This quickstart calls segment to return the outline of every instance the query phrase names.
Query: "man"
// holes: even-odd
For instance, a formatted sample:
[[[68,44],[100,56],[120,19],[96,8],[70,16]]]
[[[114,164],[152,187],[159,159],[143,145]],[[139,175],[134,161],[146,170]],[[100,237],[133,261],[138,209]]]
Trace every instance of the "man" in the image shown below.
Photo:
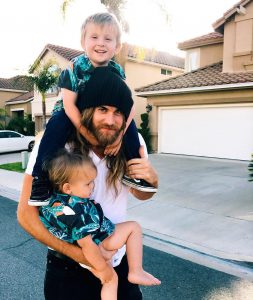
[[[105,215],[114,223],[124,222],[126,218],[127,200],[129,190],[137,199],[144,200],[151,198],[153,193],[140,191],[123,185],[120,180],[126,168],[129,177],[137,179],[142,178],[154,186],[158,186],[157,174],[145,156],[145,146],[140,148],[140,157],[126,162],[122,150],[114,157],[104,156],[105,147],[117,141],[125,127],[125,122],[130,112],[132,100],[130,90],[122,79],[106,67],[102,70],[94,71],[84,90],[79,96],[84,98],[84,108],[82,122],[97,140],[97,145],[91,145],[84,139],[79,136],[74,144],[75,149],[77,148],[84,153],[88,153],[97,167],[98,175],[96,179],[92,198],[102,206]],[[31,171],[36,158],[36,146],[31,156],[24,180],[23,187],[18,208],[18,221],[23,228],[36,239],[49,247],[45,280],[45,298],[50,300],[63,299],[79,299],[96,300],[100,299],[100,293],[101,285],[98,279],[91,274],[88,270],[81,267],[78,263],[89,265],[80,248],[56,238],[49,233],[40,221],[37,208],[28,206],[27,201],[30,195],[32,180]],[[101,249],[104,256],[109,259],[113,254],[112,263],[119,277],[118,294],[118,300],[139,300],[143,298],[138,285],[129,283],[127,279],[128,269],[124,246],[115,253],[107,253]],[[141,137],[140,144],[145,144]],[[95,93],[96,101],[92,98]]]

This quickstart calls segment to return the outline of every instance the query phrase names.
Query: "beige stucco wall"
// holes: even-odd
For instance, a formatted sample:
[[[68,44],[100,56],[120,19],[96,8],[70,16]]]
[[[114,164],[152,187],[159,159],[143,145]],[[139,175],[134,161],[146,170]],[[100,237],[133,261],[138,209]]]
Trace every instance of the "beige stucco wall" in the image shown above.
[[[216,44],[212,45],[204,46],[200,48],[200,68],[217,62],[222,61],[223,57],[223,45],[221,42],[220,44]]]
[[[217,104],[240,103],[253,103],[253,89],[247,89],[241,90],[237,90],[216,91],[200,93],[182,94],[169,95],[159,96],[150,96],[148,99],[148,103],[152,105],[153,108],[149,115],[150,123],[149,121],[152,138],[152,149],[157,152],[158,128],[158,114],[159,112],[158,107],[173,106],[191,105],[210,104]]]
[[[7,114],[11,117],[12,117],[12,110],[23,110],[24,112],[24,114],[31,114],[31,102],[27,102],[29,103],[24,103],[8,105],[6,107]]]
[[[125,65],[125,71],[127,80],[127,83],[132,90],[133,98],[135,105],[135,120],[138,127],[140,126],[141,120],[140,115],[146,112],[146,107],[147,103],[146,99],[135,96],[135,92],[134,89],[143,86],[153,83],[157,81],[163,80],[172,76],[175,76],[183,73],[183,71],[179,69],[157,64],[156,65],[149,63],[139,62],[132,60],[128,60]],[[161,74],[161,68],[172,70],[172,75],[165,75]]]
[[[36,91],[34,93],[34,99],[32,102],[31,108],[33,121],[35,121],[35,129],[38,131],[42,129],[40,125],[41,123],[38,119],[42,114],[42,99],[40,94]],[[62,70],[66,68],[68,66],[69,62],[61,56],[56,53],[52,51],[47,51],[46,53],[41,60],[43,62],[47,62],[51,60],[51,61],[56,63]],[[48,95],[46,99],[46,113],[49,118],[50,116],[55,103],[60,97],[60,95]]]
[[[5,108],[5,101],[12,99],[18,96],[23,94],[25,92],[18,92],[8,91],[0,90],[0,108]]]
[[[141,121],[140,116],[141,114],[146,112],[145,108],[147,104],[145,99],[141,99],[135,96],[135,92],[134,89],[157,81],[163,80],[172,76],[175,76],[183,73],[183,70],[163,65],[148,63],[141,61],[138,62],[134,60],[127,60],[125,67],[125,71],[127,79],[127,83],[130,87],[132,91],[135,104],[135,120],[139,128],[139,126]],[[36,121],[36,130],[39,130],[38,126],[40,126],[40,121],[38,121],[38,117],[41,116],[42,112],[41,95],[35,91],[34,98],[32,102],[32,112],[33,120]],[[62,69],[66,68],[69,63],[67,60],[58,55],[52,51],[47,51],[47,53],[43,56],[42,61],[46,62],[50,60],[57,62],[58,66]],[[54,106],[56,100],[60,99],[60,95],[50,95],[46,100],[46,108],[47,116],[50,116],[52,110]],[[161,74],[161,68],[168,69],[172,71],[172,75],[165,75]]]
[[[239,72],[244,71],[253,70],[253,61],[252,57],[253,51],[253,3],[249,3],[246,7],[246,14],[242,15],[236,14],[235,17],[225,24],[224,31],[224,40],[223,63],[223,72]]]

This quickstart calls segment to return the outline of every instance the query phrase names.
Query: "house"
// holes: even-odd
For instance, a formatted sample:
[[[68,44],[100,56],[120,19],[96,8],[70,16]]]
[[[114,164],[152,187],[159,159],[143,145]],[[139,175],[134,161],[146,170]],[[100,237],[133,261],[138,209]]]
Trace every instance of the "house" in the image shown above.
[[[5,109],[5,105],[6,101],[21,95],[28,92],[32,90],[32,86],[26,81],[25,76],[23,76],[19,75],[11,78],[0,78],[0,107],[1,109]]]
[[[186,51],[186,58],[185,63],[186,73],[181,75],[135,89],[138,96],[147,98],[148,102],[152,107],[150,115],[150,124],[153,140],[153,149],[161,153],[168,153],[209,157],[244,160],[249,160],[253,151],[253,61],[252,57],[253,51],[253,1],[245,0],[237,3],[213,24],[214,32],[177,44],[180,49]]]
[[[34,98],[34,91],[31,91],[20,95],[5,102],[6,112],[11,118],[16,117],[23,117],[26,115],[31,115],[31,102]]]
[[[19,75],[11,78],[0,78],[0,106],[1,112],[2,118],[1,116],[0,126],[5,128],[7,124],[10,117],[20,116],[24,117],[24,113],[31,114],[31,100],[27,101],[23,99],[18,98],[28,93],[33,89],[32,84],[27,80],[25,76]]]
[[[128,85],[129,85],[132,91],[137,87],[143,85],[165,78],[175,76],[184,72],[184,59],[179,57],[173,56],[167,53],[138,47],[130,45],[127,45],[127,58],[125,62],[125,71]],[[44,62],[53,61],[61,69],[65,69],[73,58],[83,53],[82,51],[77,50],[51,44],[47,44],[35,62]],[[32,114],[35,124],[36,130],[40,130],[42,127],[42,114],[41,95],[35,91],[34,100],[32,103]],[[47,117],[48,119],[50,117],[55,101],[59,99],[59,89],[54,89],[47,93],[46,103]],[[136,98],[133,92],[133,97],[135,102],[135,112],[137,125],[139,125],[141,120],[140,115],[146,112],[146,99]]]

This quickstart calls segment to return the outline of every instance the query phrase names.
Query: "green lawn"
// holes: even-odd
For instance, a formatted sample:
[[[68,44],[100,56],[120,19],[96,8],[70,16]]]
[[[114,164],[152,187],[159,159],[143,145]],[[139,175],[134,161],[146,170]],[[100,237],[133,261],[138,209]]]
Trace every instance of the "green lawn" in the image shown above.
[[[0,169],[4,169],[6,170],[13,171],[17,172],[24,173],[25,170],[22,169],[22,163],[20,162],[16,162],[14,163],[9,163],[0,165]]]

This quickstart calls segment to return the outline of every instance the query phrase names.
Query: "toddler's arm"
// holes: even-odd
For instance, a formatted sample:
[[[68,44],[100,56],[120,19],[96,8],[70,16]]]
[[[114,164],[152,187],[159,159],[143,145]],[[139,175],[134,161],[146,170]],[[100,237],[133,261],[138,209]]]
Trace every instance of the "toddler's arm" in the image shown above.
[[[87,139],[89,143],[93,145],[97,145],[98,143],[96,139],[85,127],[81,125],[81,114],[79,110],[75,104],[77,99],[77,93],[67,89],[63,88],[61,90],[63,99],[63,103],[65,111],[67,115],[73,124],[83,136]]]
[[[99,248],[93,241],[90,234],[87,236],[77,241],[78,245],[82,248],[83,254],[85,253],[85,256],[89,263],[92,267],[91,271],[95,273],[93,274],[98,277],[101,281],[102,285],[103,284],[110,281],[111,280],[113,276],[113,272],[112,267],[110,267],[103,257]]]

